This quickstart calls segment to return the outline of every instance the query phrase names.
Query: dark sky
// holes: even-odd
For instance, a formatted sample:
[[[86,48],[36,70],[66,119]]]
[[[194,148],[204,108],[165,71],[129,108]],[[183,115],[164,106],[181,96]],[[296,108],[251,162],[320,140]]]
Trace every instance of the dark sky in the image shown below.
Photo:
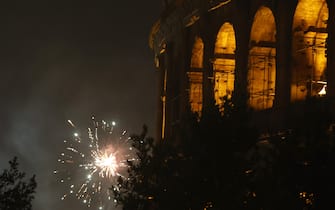
[[[18,156],[20,167],[29,176],[36,173],[38,186],[33,206],[34,210],[80,209],[82,205],[60,202],[60,189],[53,179],[52,172],[55,166],[58,153],[62,146],[62,141],[67,137],[66,120],[70,119],[77,124],[84,126],[91,115],[95,115],[98,119],[115,120],[119,126],[131,133],[140,133],[143,124],[149,125],[150,136],[155,136],[157,104],[157,71],[154,67],[153,53],[148,46],[148,39],[151,27],[158,18],[162,8],[161,0],[129,1],[100,0],[95,1],[77,0],[38,0],[22,1],[8,1],[0,6],[0,94],[1,98],[0,111],[0,169],[7,167],[7,162],[14,156]]]

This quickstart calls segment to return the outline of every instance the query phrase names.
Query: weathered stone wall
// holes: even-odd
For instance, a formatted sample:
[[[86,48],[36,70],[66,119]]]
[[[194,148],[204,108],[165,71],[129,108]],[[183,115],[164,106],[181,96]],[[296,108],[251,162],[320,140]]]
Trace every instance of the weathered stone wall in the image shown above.
[[[296,103],[301,104],[309,96],[317,96],[323,84],[327,86],[327,94],[322,98],[331,98],[335,96],[335,47],[335,11],[335,5],[333,0],[226,0],[180,0],[178,1],[170,1],[151,34],[151,45],[156,56],[157,66],[161,75],[161,98],[159,106],[161,111],[160,120],[160,132],[164,132],[164,137],[178,135],[177,132],[184,115],[190,107],[190,79],[188,75],[191,69],[192,52],[196,38],[200,38],[203,42],[202,89],[201,117],[206,117],[206,113],[214,106],[217,95],[215,91],[215,82],[220,75],[218,69],[225,76],[225,68],[220,69],[214,66],[216,60],[221,65],[234,64],[234,95],[248,95],[249,99],[246,103],[256,110],[258,126],[267,129],[281,128],[289,125],[288,121],[291,121],[289,107]],[[235,40],[234,45],[223,43],[222,47],[228,46],[236,51],[216,51],[216,44],[220,30],[225,23],[231,24],[235,33],[234,39],[228,37],[228,40]],[[262,77],[258,62],[265,66],[264,74]],[[292,52],[296,48],[302,52],[298,57]],[[305,26],[299,29],[300,22],[306,22]],[[258,56],[255,62],[251,59],[253,55]],[[316,17],[315,11],[320,11]],[[254,100],[249,96],[254,95]],[[296,33],[294,27],[298,28]],[[270,21],[272,17],[274,21]]]

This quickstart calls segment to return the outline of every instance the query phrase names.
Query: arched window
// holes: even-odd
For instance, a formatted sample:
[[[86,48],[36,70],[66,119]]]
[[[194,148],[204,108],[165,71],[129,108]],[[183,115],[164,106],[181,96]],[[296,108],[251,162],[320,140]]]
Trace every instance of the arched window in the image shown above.
[[[326,40],[328,36],[327,28],[328,14],[328,8],[325,0],[299,0],[295,13],[293,21],[292,36],[292,69],[291,92],[291,101],[296,101],[303,100],[307,97],[316,96],[321,96],[326,94],[326,87],[327,83],[325,75],[325,71],[327,67],[326,48]]]
[[[269,8],[265,7],[261,7],[257,12],[254,17],[253,24],[251,30],[249,46],[248,81],[249,106],[256,110],[260,110],[267,109],[272,107],[275,96],[276,63],[276,50],[275,45],[276,41],[275,37],[276,33],[276,26],[274,17],[272,12]]]
[[[214,51],[215,56],[213,64],[214,76],[215,83],[214,84],[214,94],[216,105],[222,105],[222,98],[226,96],[230,98],[234,90],[235,70],[235,52],[236,46],[235,33],[233,27],[230,23],[224,23],[221,27],[217,35],[215,46],[215,53]]]
[[[189,82],[189,101],[191,109],[191,111],[197,113],[199,117],[201,116],[202,108],[202,98],[203,98],[202,94],[203,72],[203,53],[204,45],[202,39],[198,37],[195,37],[195,39],[192,51],[191,62],[190,71],[186,74],[188,74]]]

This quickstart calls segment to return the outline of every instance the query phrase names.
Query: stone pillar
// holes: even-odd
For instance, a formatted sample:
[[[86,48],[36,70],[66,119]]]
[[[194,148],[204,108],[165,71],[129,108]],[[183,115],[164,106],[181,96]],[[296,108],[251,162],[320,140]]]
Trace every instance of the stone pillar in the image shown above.
[[[327,49],[326,55],[327,57],[327,68],[326,72],[327,82],[327,95],[329,112],[331,113],[332,117],[332,119],[335,119],[335,3],[332,1],[328,1],[329,16],[328,19],[328,32],[327,45],[326,43]]]
[[[214,98],[214,86],[213,69],[213,65],[212,60],[214,56],[215,38],[214,38],[212,33],[211,32],[210,24],[208,24],[208,26],[203,29],[205,32],[203,39],[204,43],[203,64],[203,113],[202,118],[206,118],[210,113],[213,109],[215,105]]]
[[[277,29],[276,40],[276,89],[274,105],[274,109],[285,109],[289,105],[290,101],[291,72],[292,71],[290,62],[292,54],[291,50],[292,38],[292,22],[294,14],[294,4],[286,3],[284,4],[278,4],[276,16],[277,17],[276,22]]]
[[[335,8],[333,1],[329,1],[329,6],[328,4],[329,9],[328,28],[327,50],[327,95],[330,99],[334,100],[335,98],[335,20]]]
[[[241,98],[245,104],[240,104],[241,106],[246,105],[248,97],[248,89],[247,91],[248,83],[248,61],[249,47],[250,32],[251,26],[248,14],[249,14],[248,7],[243,4],[243,2],[236,3],[234,8],[235,12],[234,21],[234,25],[236,40],[236,51],[235,55],[236,57],[235,82],[234,95]]]
[[[162,54],[161,53],[157,59],[159,59],[158,80],[159,96],[157,104],[158,104],[157,123],[158,121],[157,130],[157,140],[162,140],[164,139],[165,131],[165,103],[166,99],[165,88],[165,75],[166,69],[165,62],[166,58],[165,57],[165,53]]]

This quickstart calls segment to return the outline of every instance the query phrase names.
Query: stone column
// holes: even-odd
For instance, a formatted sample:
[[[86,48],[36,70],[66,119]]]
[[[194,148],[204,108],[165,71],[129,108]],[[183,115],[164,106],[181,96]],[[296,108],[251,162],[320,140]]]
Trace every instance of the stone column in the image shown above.
[[[209,23],[207,27],[203,29],[205,31],[203,39],[204,43],[203,64],[203,113],[202,117],[203,119],[207,117],[209,115],[215,104],[214,99],[214,86],[213,69],[213,65],[212,60],[214,56],[215,38],[214,38],[212,33],[211,32],[210,24]]]

